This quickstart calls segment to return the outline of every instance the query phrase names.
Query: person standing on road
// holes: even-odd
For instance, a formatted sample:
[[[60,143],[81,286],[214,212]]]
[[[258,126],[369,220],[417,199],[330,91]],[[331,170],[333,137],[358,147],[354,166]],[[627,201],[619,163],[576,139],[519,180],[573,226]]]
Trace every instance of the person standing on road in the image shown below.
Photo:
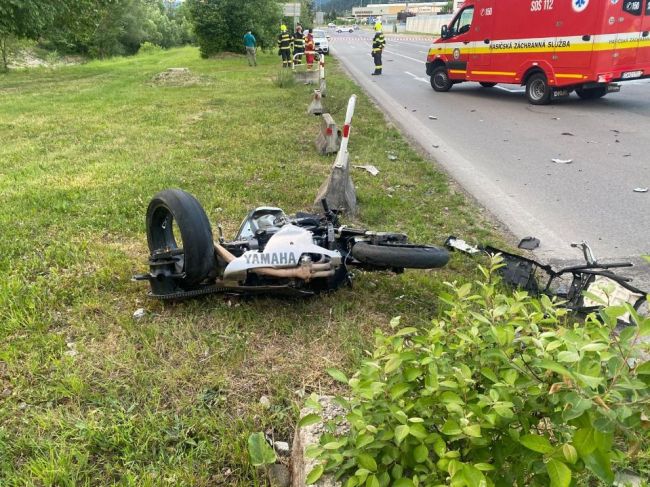
[[[244,43],[249,66],[257,66],[256,57],[256,39],[252,33],[250,28],[244,36]]]
[[[315,45],[313,36],[311,32],[307,31],[305,38],[305,52],[307,67],[308,70],[312,70],[313,66],[314,60]]]
[[[385,40],[384,35],[382,29],[382,24],[378,22],[375,25],[375,33],[372,44],[372,50],[371,54],[374,60],[375,69],[372,75],[382,75],[382,54],[385,44]]]
[[[305,49],[305,42],[301,25],[297,25],[295,33],[293,35],[293,53],[294,65],[301,64],[301,56],[295,56],[298,54],[304,55]]]
[[[287,31],[287,27],[283,24],[281,27],[281,32],[278,38],[278,46],[279,50],[278,53],[282,59],[282,64],[283,68],[291,67],[291,57],[292,39]]]

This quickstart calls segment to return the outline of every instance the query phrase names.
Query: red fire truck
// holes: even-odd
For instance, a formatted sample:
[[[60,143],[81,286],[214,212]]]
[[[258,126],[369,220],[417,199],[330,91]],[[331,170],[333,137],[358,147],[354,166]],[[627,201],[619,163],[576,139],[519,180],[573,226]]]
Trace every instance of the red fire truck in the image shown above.
[[[428,53],[426,67],[433,89],[438,92],[448,91],[454,84],[466,81],[475,81],[486,87],[492,87],[499,83],[518,84],[526,87],[526,95],[531,104],[548,104],[554,98],[568,95],[574,90],[582,99],[595,99],[620,89],[619,81],[650,77],[650,0],[467,0],[456,14],[450,24],[442,27],[441,37],[435,41]]]

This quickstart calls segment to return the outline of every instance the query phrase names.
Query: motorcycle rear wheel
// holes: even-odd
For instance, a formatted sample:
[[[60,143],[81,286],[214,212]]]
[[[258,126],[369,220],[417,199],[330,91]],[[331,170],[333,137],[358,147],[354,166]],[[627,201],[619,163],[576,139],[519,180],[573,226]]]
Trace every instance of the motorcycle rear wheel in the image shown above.
[[[351,255],[358,260],[363,263],[379,267],[392,268],[409,268],[426,269],[442,267],[447,264],[449,257],[447,250],[438,247],[409,244],[389,244],[375,245],[364,242],[358,242],[352,247]]]
[[[190,290],[194,288],[207,278],[214,269],[216,265],[211,227],[207,216],[199,202],[190,193],[177,189],[167,189],[156,194],[149,204],[146,216],[146,225],[148,246],[152,255],[157,252],[176,251],[183,251],[177,252],[176,273],[184,276],[175,278],[176,282],[181,289]]]

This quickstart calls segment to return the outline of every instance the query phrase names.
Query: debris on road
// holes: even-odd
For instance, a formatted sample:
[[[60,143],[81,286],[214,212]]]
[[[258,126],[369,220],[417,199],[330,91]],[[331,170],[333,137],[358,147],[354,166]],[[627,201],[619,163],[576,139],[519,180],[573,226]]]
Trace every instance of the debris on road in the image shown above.
[[[643,187],[639,187],[634,189],[634,192],[640,193],[644,193],[648,192],[649,188],[647,187],[641,188]]]
[[[438,118],[436,116],[430,115],[427,117],[431,120],[437,120]]]
[[[557,164],[570,164],[574,161],[571,159],[564,159],[555,158],[551,159],[551,161]]]
[[[356,168],[363,169],[370,173],[372,176],[376,176],[379,172],[379,170],[373,165],[355,165],[352,167]]]
[[[527,236],[527,237],[522,238],[518,245],[518,248],[526,250],[533,250],[539,247],[540,243],[540,240],[536,238],[531,236]]]
[[[574,134],[570,132],[564,132],[560,135],[567,136],[574,136]]]

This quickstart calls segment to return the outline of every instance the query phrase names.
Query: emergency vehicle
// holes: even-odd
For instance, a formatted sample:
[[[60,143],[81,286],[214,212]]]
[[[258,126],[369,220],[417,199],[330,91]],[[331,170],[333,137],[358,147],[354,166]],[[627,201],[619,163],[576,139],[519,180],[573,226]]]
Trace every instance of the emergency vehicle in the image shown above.
[[[582,99],[595,99],[620,89],[619,81],[650,77],[650,0],[467,0],[456,14],[450,24],[442,27],[441,38],[436,40],[428,52],[426,70],[431,79],[432,88],[438,92],[447,92],[456,82],[475,81],[486,87],[492,87],[499,83],[518,84],[526,87],[526,95],[530,103],[538,105],[547,104],[554,98],[568,95],[574,90]]]

